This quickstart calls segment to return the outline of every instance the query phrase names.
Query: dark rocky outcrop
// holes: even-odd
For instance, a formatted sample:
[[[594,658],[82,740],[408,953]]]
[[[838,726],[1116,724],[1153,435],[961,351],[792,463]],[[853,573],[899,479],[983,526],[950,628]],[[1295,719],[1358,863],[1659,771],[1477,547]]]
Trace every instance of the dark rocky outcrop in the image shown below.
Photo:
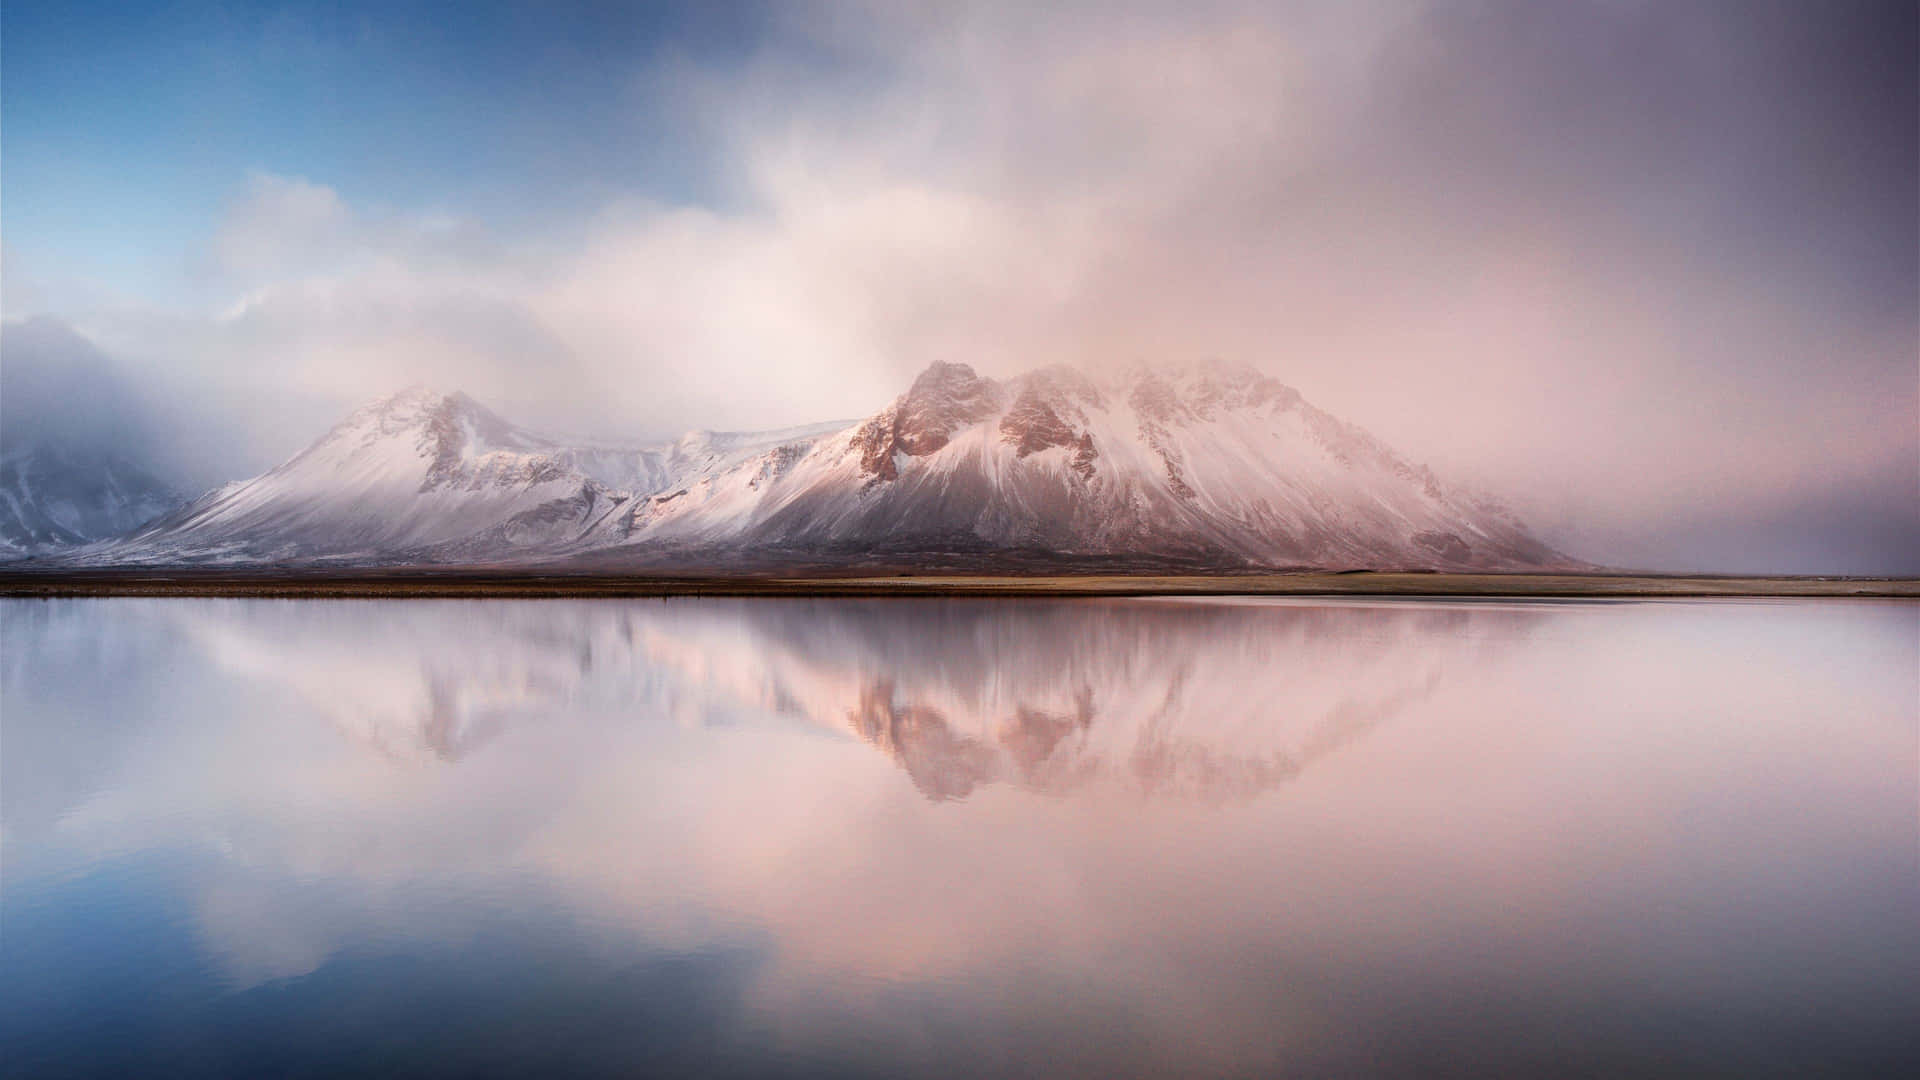
[[[907,392],[887,410],[861,427],[855,437],[864,471],[879,481],[898,478],[895,454],[918,457],[934,453],[946,445],[954,431],[987,418],[1000,408],[999,388],[994,381],[977,375],[969,365],[935,362],[918,377]]]

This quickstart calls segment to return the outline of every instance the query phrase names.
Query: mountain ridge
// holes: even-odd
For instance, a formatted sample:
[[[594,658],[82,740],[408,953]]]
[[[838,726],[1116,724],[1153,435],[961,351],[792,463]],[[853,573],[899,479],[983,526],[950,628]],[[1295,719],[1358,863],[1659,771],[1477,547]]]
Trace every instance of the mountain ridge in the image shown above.
[[[909,566],[1116,563],[1230,570],[1273,568],[1486,570],[1561,569],[1585,566],[1545,545],[1498,502],[1444,484],[1367,432],[1311,405],[1293,388],[1251,368],[1214,362],[1098,373],[1057,365],[998,380],[956,363],[931,364],[890,405],[864,419],[754,433],[690,432],[667,444],[566,444],[519,428],[465,394],[415,386],[355,410],[314,443],[265,474],[216,489],[123,538],[75,550],[67,557],[84,564],[386,565],[490,563],[781,565],[894,560]]]

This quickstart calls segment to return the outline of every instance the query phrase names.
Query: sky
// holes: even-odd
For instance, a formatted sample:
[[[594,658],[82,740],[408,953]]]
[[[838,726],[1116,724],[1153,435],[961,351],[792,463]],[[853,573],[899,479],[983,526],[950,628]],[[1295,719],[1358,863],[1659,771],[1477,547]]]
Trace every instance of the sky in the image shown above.
[[[298,450],[352,406],[416,382],[465,391],[537,431],[625,438],[796,424],[875,412],[935,359],[1005,376],[1059,361],[1098,367],[1214,356],[1257,366],[1446,476],[1498,493],[1565,551],[1615,565],[1682,570],[1920,573],[1920,18],[1912,4],[1594,0],[1587,2],[1048,4],[92,4],[7,0],[0,14],[0,399],[8,417],[71,418],[72,431],[137,432],[138,451],[186,489],[251,474]],[[74,393],[75,371],[115,391]]]

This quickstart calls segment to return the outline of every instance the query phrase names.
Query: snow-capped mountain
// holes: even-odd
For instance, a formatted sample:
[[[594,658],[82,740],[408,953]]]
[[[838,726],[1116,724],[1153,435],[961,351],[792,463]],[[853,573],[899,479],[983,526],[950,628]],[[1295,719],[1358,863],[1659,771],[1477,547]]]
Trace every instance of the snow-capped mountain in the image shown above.
[[[709,474],[667,495],[636,501],[594,527],[611,544],[741,545],[798,552],[1039,552],[1101,557],[1154,557],[1243,566],[1514,568],[1566,563],[1495,502],[1447,489],[1427,469],[1410,464],[1365,432],[1306,403],[1294,389],[1252,370],[1208,362],[1168,373],[1141,368],[1104,379],[1058,366],[1002,382],[982,377],[965,365],[935,364],[879,415],[821,440],[804,454],[783,448]]]
[[[1308,404],[1290,387],[1250,369],[1207,362],[1171,371],[1140,368],[1104,377],[1060,366],[998,381],[958,364],[934,364],[892,405],[864,421],[754,434],[696,433],[662,446],[575,446],[523,432],[466,397],[414,389],[360,409],[304,452],[263,476],[219,489],[125,540],[89,552],[95,562],[241,561],[466,562],[584,560],[593,565],[782,565],[878,560],[932,566],[1091,561],[1249,567],[1517,569],[1571,564],[1492,501],[1453,490],[1362,431]]]
[[[700,432],[664,446],[568,446],[518,429],[462,393],[444,395],[416,386],[358,410],[303,452],[260,477],[221,487],[101,554],[110,560],[277,560],[452,561],[546,555],[566,550],[638,494],[657,490],[690,473],[721,469],[786,439],[804,447],[811,436],[807,429],[753,436]]]
[[[43,443],[9,448],[0,453],[0,557],[49,552],[123,535],[180,506],[184,499],[151,473],[117,455],[103,452],[85,452]]]

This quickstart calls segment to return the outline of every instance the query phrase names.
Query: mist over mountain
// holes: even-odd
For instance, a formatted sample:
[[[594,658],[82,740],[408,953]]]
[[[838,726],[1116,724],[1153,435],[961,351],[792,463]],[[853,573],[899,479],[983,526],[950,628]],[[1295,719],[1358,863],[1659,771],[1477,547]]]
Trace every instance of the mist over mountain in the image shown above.
[[[108,358],[83,337],[55,319],[0,323],[0,558],[119,537],[184,503],[175,483],[156,474],[154,463],[159,442],[150,410]]]

